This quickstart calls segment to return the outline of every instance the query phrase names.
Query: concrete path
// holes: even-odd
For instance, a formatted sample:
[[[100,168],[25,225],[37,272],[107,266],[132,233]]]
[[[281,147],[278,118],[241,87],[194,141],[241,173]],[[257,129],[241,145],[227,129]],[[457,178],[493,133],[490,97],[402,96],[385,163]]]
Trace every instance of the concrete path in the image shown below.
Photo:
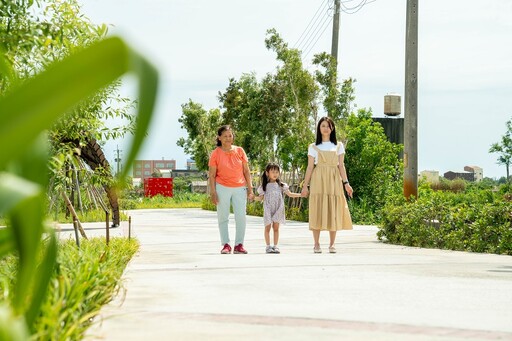
[[[327,254],[328,233],[321,233],[324,254],[313,254],[311,234],[306,223],[288,222],[281,230],[281,254],[264,254],[262,218],[249,216],[245,245],[248,255],[221,255],[215,213],[197,209],[131,210],[132,233],[141,243],[140,251],[129,264],[124,275],[124,289],[116,300],[104,308],[98,322],[88,332],[88,340],[307,340],[512,340],[512,257],[396,246],[377,242],[375,226],[357,226],[351,231],[343,231],[338,234],[337,254]],[[88,235],[104,234],[104,224],[85,224]],[[111,236],[127,235],[127,222],[111,231]],[[234,223],[232,219],[229,232],[234,240]]]

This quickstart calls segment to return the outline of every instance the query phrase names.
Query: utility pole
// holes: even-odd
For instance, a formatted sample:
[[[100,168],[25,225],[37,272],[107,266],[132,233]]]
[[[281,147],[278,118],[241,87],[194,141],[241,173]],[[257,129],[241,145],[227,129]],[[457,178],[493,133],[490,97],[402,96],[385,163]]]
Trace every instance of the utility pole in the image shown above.
[[[406,25],[405,71],[404,131],[404,195],[408,200],[411,196],[418,197],[418,168],[417,137],[417,118],[418,114],[417,110],[418,58],[418,4],[419,0],[407,0]]]
[[[117,166],[117,170],[116,175],[120,173],[120,164],[121,160],[120,155],[120,151],[118,145],[117,146],[117,150],[116,148],[117,157],[113,160],[115,161]]]
[[[335,8],[333,16],[333,21],[332,42],[331,55],[336,61],[336,66],[338,63],[338,43],[339,37],[340,15],[340,0],[335,0]]]

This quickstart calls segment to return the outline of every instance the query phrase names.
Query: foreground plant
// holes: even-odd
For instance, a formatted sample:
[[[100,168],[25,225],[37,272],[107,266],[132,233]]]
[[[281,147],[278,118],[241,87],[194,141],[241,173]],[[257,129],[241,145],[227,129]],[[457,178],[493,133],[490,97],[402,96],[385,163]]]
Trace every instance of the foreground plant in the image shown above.
[[[73,240],[62,241],[58,245],[57,267],[51,278],[47,295],[41,306],[41,313],[34,322],[34,333],[31,338],[39,341],[46,340],[77,340],[82,339],[94,316],[98,314],[102,306],[110,302],[122,288],[120,279],[127,264],[138,249],[139,245],[138,240],[123,238],[113,238],[107,246],[104,238],[95,238],[88,240],[83,240],[79,249]],[[13,288],[16,276],[17,260],[16,256],[10,255],[0,261],[0,272],[4,280],[0,284],[0,294],[7,295]]]
[[[57,245],[54,233],[43,225],[45,214],[44,206],[48,179],[48,159],[46,138],[43,133],[60,117],[82,101],[128,72],[133,72],[138,76],[140,85],[137,124],[131,149],[127,157],[127,164],[120,176],[124,178],[140,147],[151,118],[157,89],[157,72],[148,62],[119,38],[109,38],[94,44],[51,66],[44,71],[21,84],[14,85],[9,92],[0,99],[0,145],[5,146],[0,154],[0,215],[6,217],[9,222],[8,226],[0,230],[0,257],[16,253],[18,263],[14,290],[0,306],[0,340],[24,340],[35,332],[35,321],[41,314],[41,309],[56,263]],[[19,83],[7,59],[0,55],[0,76],[9,78],[12,83]]]

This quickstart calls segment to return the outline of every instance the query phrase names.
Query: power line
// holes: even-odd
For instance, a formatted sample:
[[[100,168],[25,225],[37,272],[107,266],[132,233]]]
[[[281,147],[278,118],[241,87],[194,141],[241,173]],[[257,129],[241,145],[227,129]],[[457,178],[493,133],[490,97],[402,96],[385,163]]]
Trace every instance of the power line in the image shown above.
[[[331,13],[334,8],[331,0],[324,0],[320,5],[297,41],[294,45],[295,48],[302,51],[302,59],[304,60],[314,48],[329,26],[333,19],[332,13]],[[340,3],[340,9],[343,13],[350,14],[354,14],[361,10],[366,5],[377,0],[342,0]],[[359,2],[351,7],[350,3],[353,3],[357,1]]]
[[[304,41],[309,40],[309,36],[310,32],[317,23],[318,19],[321,17],[321,13],[325,11],[325,7],[329,8],[329,1],[331,0],[324,0],[319,7],[309,22],[306,28],[301,35],[297,41],[294,45],[295,48],[300,49],[300,46],[303,45]]]
[[[306,28],[302,33],[298,39],[293,46],[296,47],[299,43],[304,35],[308,30],[310,26],[313,21],[313,20],[316,16],[320,10],[328,0],[324,0],[318,8],[314,15],[313,16],[310,20]]]
[[[349,14],[354,14],[361,10],[365,5],[377,1],[375,0],[360,0],[360,2],[356,5],[352,7],[349,7],[344,4],[346,3],[353,2],[358,0],[344,0],[346,1],[341,1],[341,9],[344,13]]]
[[[324,27],[322,31],[315,41],[307,51],[307,52],[304,53],[303,58],[306,58],[314,47],[318,41],[323,35],[325,31],[329,26],[332,21],[332,17],[330,17],[330,18]]]
[[[327,24],[328,26],[331,21],[332,21],[332,16],[328,15],[324,15],[323,22],[319,22],[315,29],[314,33],[310,36],[308,40],[305,44],[302,49],[303,51],[307,50],[311,50],[322,35],[325,30]]]

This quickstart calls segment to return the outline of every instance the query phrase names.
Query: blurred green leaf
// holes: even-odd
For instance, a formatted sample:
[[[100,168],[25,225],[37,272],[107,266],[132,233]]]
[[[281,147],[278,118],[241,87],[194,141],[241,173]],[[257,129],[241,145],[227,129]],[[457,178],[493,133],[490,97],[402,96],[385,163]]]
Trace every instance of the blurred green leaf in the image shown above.
[[[139,99],[139,115],[131,151],[128,155],[128,164],[133,161],[140,146],[149,124],[149,120],[154,106],[158,77],[156,69],[137,53],[129,48],[120,38],[114,37],[99,42],[63,60],[52,65],[46,70],[14,89],[0,100],[0,145],[17,147],[5,148],[0,155],[0,167],[4,166],[8,160],[18,153],[26,150],[43,130],[48,129],[63,113],[68,111],[76,104],[129,71],[135,72],[139,77],[140,82]],[[125,167],[125,175],[129,167]]]
[[[8,307],[4,305],[0,305],[0,340],[19,341],[24,341],[28,340],[29,335],[27,330],[25,326],[25,322],[23,318],[18,316],[14,316],[11,311]]]
[[[157,91],[158,76],[155,68],[141,56],[130,48],[119,38],[109,38],[91,45],[63,60],[53,64],[44,71],[23,83],[12,86],[7,94],[0,98],[0,145],[7,146],[0,154],[0,204],[0,213],[4,213],[10,222],[8,228],[0,230],[0,256],[10,251],[17,251],[19,262],[15,291],[11,304],[11,308],[6,315],[0,318],[0,339],[11,339],[16,335],[25,334],[24,321],[19,317],[24,315],[28,329],[32,328],[46,294],[56,260],[57,248],[55,237],[52,233],[48,243],[43,243],[45,191],[48,179],[47,138],[43,133],[60,117],[82,101],[128,72],[134,72],[138,77],[140,85],[139,96],[139,108],[132,146],[127,158],[128,164],[121,176],[125,177],[142,143],[151,118]],[[0,54],[0,73],[5,77],[10,71],[8,62]],[[41,247],[44,254],[40,266],[37,267]],[[8,319],[15,319],[18,324],[7,325]],[[19,324],[21,329],[16,329]]]
[[[2,228],[1,230],[0,228],[0,257],[14,250],[14,248],[15,244],[14,244],[11,230],[6,228]]]
[[[38,185],[24,179],[13,174],[4,172],[0,172],[0,213],[7,212],[24,200],[30,197],[38,195],[41,189]]]
[[[43,230],[44,208],[44,198],[41,194],[20,202],[10,213],[9,217],[12,225],[13,234],[18,252],[19,260],[18,274],[16,284],[15,294],[12,301],[13,307],[16,312],[21,314],[25,312],[33,294],[31,287],[40,285],[34,282],[34,276],[37,264],[38,255],[42,243],[41,239]],[[54,261],[50,264],[53,268]]]
[[[57,257],[57,244],[55,235],[52,230],[48,243],[44,257],[36,273],[33,289],[32,298],[28,309],[25,315],[26,319],[27,325],[32,326],[39,312],[40,307],[43,301],[53,273],[54,264]]]

